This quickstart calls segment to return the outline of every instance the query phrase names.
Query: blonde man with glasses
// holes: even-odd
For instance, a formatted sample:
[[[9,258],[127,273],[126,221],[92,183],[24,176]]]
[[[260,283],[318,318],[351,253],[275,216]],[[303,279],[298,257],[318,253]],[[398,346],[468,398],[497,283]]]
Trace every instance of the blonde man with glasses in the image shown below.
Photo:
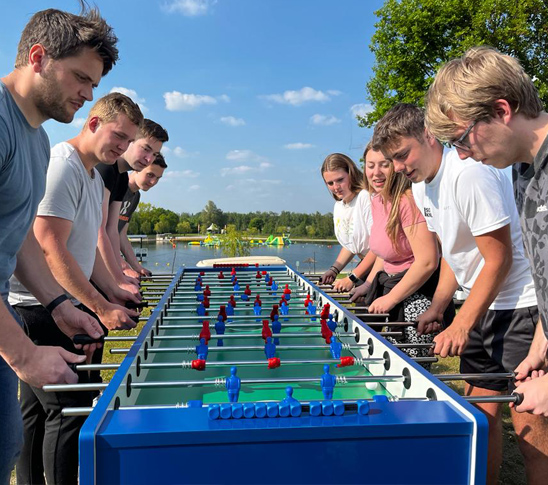
[[[533,340],[538,313],[534,286],[528,260],[524,254],[518,213],[514,202],[511,182],[503,173],[469,158],[460,159],[457,150],[445,149],[425,128],[424,110],[414,105],[400,104],[389,110],[376,126],[372,142],[373,149],[381,150],[387,159],[393,161],[395,171],[404,173],[413,183],[412,188],[417,206],[425,218],[429,230],[437,234],[443,253],[439,280],[430,308],[418,317],[418,333],[429,333],[437,328],[442,320],[442,314],[460,285],[468,297],[451,325],[436,336],[434,352],[442,357],[460,355],[460,368],[463,373],[505,373],[513,371],[526,357]],[[512,418],[530,485],[545,483],[548,472],[548,423],[543,417],[513,412]],[[489,424],[487,483],[496,485],[502,460],[502,425],[500,404],[494,402],[476,404],[486,414]],[[465,394],[475,396],[496,396],[512,391],[510,380],[489,378],[480,379],[466,379]],[[457,143],[468,143],[464,138]]]
[[[533,344],[526,359],[516,368],[519,390],[524,396],[524,402],[515,409],[520,412],[526,411],[548,417],[548,375],[544,374],[548,346],[548,114],[544,109],[533,81],[516,59],[487,47],[475,47],[466,52],[462,57],[449,62],[442,67],[427,95],[426,121],[429,129],[439,140],[453,144],[461,157],[471,157],[484,163],[500,169],[513,166],[515,199],[520,213],[524,244],[532,268],[540,316]]]

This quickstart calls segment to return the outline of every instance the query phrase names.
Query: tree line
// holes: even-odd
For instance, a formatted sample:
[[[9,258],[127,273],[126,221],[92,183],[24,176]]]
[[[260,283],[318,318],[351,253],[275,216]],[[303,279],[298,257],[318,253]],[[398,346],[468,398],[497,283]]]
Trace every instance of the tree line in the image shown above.
[[[253,212],[249,213],[225,212],[218,208],[213,201],[208,201],[203,210],[197,214],[183,213],[178,214],[170,210],[154,206],[149,203],[140,203],[131,220],[128,229],[128,234],[144,234],[148,235],[169,233],[183,235],[200,233],[205,234],[207,230],[212,224],[220,229],[230,226],[237,231],[253,235],[268,237],[270,234],[279,235],[283,233],[289,233],[294,237],[327,238],[334,238],[333,221],[333,213],[321,214],[317,212],[313,214],[297,213],[286,211],[280,213],[270,212]]]

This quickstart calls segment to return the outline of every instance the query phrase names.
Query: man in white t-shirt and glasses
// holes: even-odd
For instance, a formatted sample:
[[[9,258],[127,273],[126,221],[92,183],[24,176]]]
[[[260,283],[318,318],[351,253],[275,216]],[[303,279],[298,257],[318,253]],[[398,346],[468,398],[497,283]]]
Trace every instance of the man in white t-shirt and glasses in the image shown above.
[[[396,171],[405,173],[413,183],[413,196],[431,231],[437,234],[441,244],[443,256],[439,283],[430,308],[419,317],[418,333],[427,333],[439,328],[443,312],[460,284],[468,297],[451,325],[434,338],[434,352],[442,357],[457,355],[461,357],[461,373],[487,373],[512,372],[527,355],[532,342],[538,317],[537,303],[529,264],[524,254],[518,215],[514,202],[511,182],[504,174],[470,159],[461,160],[456,150],[447,150],[425,129],[424,110],[413,105],[401,104],[390,109],[376,126],[372,142],[373,149],[382,151],[393,163]],[[512,417],[519,444],[524,457],[529,483],[543,483],[548,473],[548,422],[542,417],[513,412]],[[489,445],[487,483],[497,483],[502,457],[501,404],[485,403],[477,406],[485,412],[489,422]],[[508,392],[510,380],[467,380],[465,395],[495,396]]]

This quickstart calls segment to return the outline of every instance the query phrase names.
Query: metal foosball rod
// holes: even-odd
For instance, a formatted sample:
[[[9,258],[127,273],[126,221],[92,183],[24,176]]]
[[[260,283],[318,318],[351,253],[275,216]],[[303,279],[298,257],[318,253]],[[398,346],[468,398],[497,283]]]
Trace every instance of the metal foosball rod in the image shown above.
[[[226,387],[226,377],[220,377],[213,380],[192,380],[170,381],[148,382],[128,382],[128,387],[135,389],[181,388],[203,386]],[[406,376],[400,375],[366,376],[350,376],[336,375],[336,383],[342,385],[355,382],[362,383],[402,382],[406,380]],[[322,379],[318,377],[284,377],[282,378],[244,378],[240,379],[241,385],[262,384],[283,384],[306,383],[318,383]],[[62,384],[46,385],[41,388],[46,392],[87,391],[104,390],[109,385],[106,383],[86,383],[84,384]]]
[[[235,351],[239,352],[244,351],[264,351],[264,346],[253,345],[251,346],[235,346],[209,347],[207,352],[222,352]],[[276,347],[277,351],[286,350],[290,351],[323,350],[330,350],[325,344],[321,345],[307,344],[309,345],[277,345]],[[196,353],[196,347],[171,347],[169,348],[150,348],[146,351],[149,353],[185,353],[183,352],[194,354]],[[350,344],[342,343],[342,349],[350,350],[355,349],[366,349],[370,346],[367,344]],[[128,348],[113,348],[109,350],[111,354],[127,354],[130,349]]]
[[[273,333],[271,338],[323,338],[320,333],[302,333],[298,332],[292,333],[286,332],[288,333]],[[243,338],[262,338],[261,333],[243,333],[239,334],[233,334],[211,335],[211,339],[227,340]],[[193,335],[156,336],[152,340],[164,341],[183,340],[200,340],[199,334],[195,334]],[[116,342],[133,341],[137,340],[138,336],[117,336],[115,337],[105,337],[104,341]],[[355,333],[351,332],[334,332],[333,335],[339,337],[355,337]],[[399,332],[376,332],[380,335],[384,336],[401,337],[403,333]]]
[[[178,308],[195,308],[202,302],[194,298],[189,298],[181,299],[174,296],[171,306]],[[252,310],[254,306],[254,300],[250,298],[249,300],[242,300],[237,297],[236,308],[246,307],[247,310]],[[224,297],[207,297],[211,305],[215,305],[215,307],[222,305],[226,306],[228,303],[228,298]],[[265,303],[271,305],[278,304],[282,297],[282,295],[277,296],[262,297],[261,299],[264,308]],[[288,304],[294,303],[293,308],[297,305],[305,309],[304,305],[300,304],[305,301],[305,298],[298,298],[293,299],[292,297]]]
[[[203,320],[211,320],[218,315],[203,316],[193,315],[189,316],[164,317],[163,320],[194,320],[198,319]],[[303,319],[314,318],[320,319],[322,314],[293,314],[280,316],[280,318],[287,318],[292,319],[299,318]],[[233,320],[256,320],[257,318],[261,318],[261,316],[251,315],[236,315]],[[388,318],[390,314],[375,314],[380,318]],[[170,306],[168,311],[176,313],[178,310],[172,310]],[[185,310],[179,310],[181,312],[185,313]],[[148,317],[142,317],[146,319]]]
[[[258,317],[259,322],[251,323],[239,323],[227,322],[226,325],[225,330],[245,328],[258,328],[262,327],[262,319]],[[202,324],[188,324],[184,325],[170,324],[162,324],[157,327],[164,330],[181,329],[202,329]],[[291,322],[283,322],[283,316],[280,320],[283,327],[292,327],[315,328],[321,327],[321,323]],[[379,325],[389,327],[399,327],[412,325],[412,323],[406,322],[372,322],[372,325]],[[339,322],[336,327],[342,327],[345,325]]]

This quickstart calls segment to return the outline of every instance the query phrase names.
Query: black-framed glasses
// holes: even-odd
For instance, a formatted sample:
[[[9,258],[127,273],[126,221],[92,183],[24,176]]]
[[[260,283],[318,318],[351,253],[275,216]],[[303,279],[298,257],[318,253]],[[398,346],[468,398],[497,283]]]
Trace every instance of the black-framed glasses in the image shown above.
[[[466,151],[471,151],[471,146],[467,143],[465,141],[474,127],[480,120],[476,120],[470,123],[470,124],[461,136],[456,140],[448,142],[448,145]]]

